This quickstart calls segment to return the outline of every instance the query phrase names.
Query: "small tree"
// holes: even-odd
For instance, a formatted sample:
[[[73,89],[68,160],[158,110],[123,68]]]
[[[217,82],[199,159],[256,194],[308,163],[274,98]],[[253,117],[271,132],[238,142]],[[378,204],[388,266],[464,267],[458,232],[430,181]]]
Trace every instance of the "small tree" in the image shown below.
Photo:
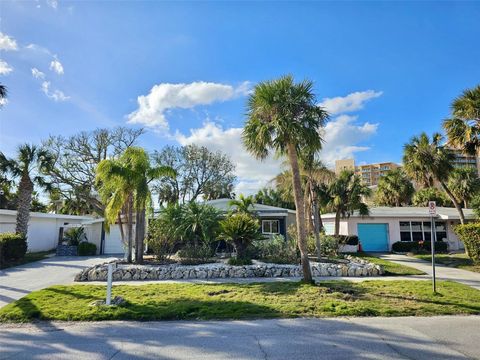
[[[248,255],[247,250],[253,241],[262,239],[263,237],[259,231],[260,226],[259,221],[250,215],[244,212],[240,212],[232,214],[220,222],[220,237],[226,241],[232,243],[235,249],[238,259],[247,259]]]

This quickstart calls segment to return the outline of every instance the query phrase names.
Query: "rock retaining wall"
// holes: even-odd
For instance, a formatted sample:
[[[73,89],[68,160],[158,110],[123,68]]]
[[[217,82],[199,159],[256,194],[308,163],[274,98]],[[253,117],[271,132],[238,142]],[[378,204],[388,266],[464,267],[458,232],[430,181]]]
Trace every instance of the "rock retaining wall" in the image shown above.
[[[263,263],[253,265],[239,266],[232,266],[221,263],[214,264],[194,265],[163,265],[165,266],[115,264],[113,275],[113,281],[150,280],[168,280],[193,279],[239,278],[276,277],[298,277],[302,276],[301,266],[295,265],[267,264]],[[338,263],[318,263],[312,262],[311,265],[313,276],[345,276],[354,277],[383,275],[384,271],[382,267],[365,261],[360,259],[350,260],[349,262],[337,264]],[[75,281],[106,281],[107,275],[107,264],[101,264],[84,270],[75,276]]]

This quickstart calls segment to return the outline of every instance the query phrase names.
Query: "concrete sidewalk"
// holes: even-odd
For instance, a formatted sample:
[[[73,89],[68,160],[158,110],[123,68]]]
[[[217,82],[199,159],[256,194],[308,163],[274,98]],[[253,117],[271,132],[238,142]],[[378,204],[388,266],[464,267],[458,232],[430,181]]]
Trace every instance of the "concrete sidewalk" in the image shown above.
[[[83,269],[104,262],[115,259],[116,257],[107,256],[85,257],[58,257],[54,256],[46,259],[2,270],[0,270],[0,308],[11,302],[20,298],[33,291],[45,288],[52,285],[72,283],[74,276]]]
[[[439,280],[446,280],[455,281],[472,287],[480,290],[480,273],[473,272],[465,270],[453,268],[444,265],[436,264],[436,278]],[[426,261],[405,255],[395,254],[380,254],[379,257],[386,260],[403,265],[412,267],[422,271],[428,274],[428,278],[432,276],[432,270],[431,263]]]
[[[354,318],[256,320],[252,321],[211,321],[207,322],[185,321],[148,322],[111,321],[87,323],[39,323],[24,325],[0,324],[0,359],[111,359],[115,360],[126,359],[283,359],[422,359],[448,360],[471,359],[480,359],[480,331],[480,316],[451,316],[445,317]]]

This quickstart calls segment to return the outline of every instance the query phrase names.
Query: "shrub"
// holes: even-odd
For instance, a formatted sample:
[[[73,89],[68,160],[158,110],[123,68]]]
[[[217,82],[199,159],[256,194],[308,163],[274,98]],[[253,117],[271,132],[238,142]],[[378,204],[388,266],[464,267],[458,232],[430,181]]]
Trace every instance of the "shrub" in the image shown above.
[[[274,235],[271,239],[261,240],[255,241],[254,244],[257,254],[256,254],[259,259],[265,262],[283,264],[296,264],[299,262],[299,258],[298,254],[297,247],[294,241],[287,241],[283,236],[279,235]]]
[[[291,224],[287,229],[287,231],[288,239],[292,239],[291,240],[295,245],[295,247],[298,247],[297,234],[297,229],[295,224]],[[308,235],[306,239],[307,245],[307,253],[312,254],[316,252],[316,243],[315,236],[312,234]]]
[[[252,260],[249,258],[241,258],[233,257],[228,259],[228,264],[234,266],[252,265]]]
[[[165,214],[162,215],[160,217],[149,222],[147,238],[148,249],[153,253],[157,260],[163,262],[167,262],[170,257],[174,252],[179,241],[176,236],[174,227],[165,218]]]
[[[213,250],[210,244],[206,244],[196,245],[188,244],[182,249],[177,253],[181,263],[187,265],[193,265],[211,262],[210,258],[213,256]]]
[[[232,243],[235,249],[237,258],[244,259],[248,257],[247,251],[249,246],[251,245],[253,241],[263,239],[263,237],[259,231],[260,226],[259,221],[249,214],[241,212],[230,214],[227,218],[220,221],[220,237],[226,241]]]
[[[88,240],[84,230],[83,226],[79,227],[76,227],[70,228],[64,232],[64,240],[68,242],[68,245],[73,246],[78,246],[80,242],[83,242]]]
[[[429,253],[431,250],[431,242],[429,241],[420,242],[416,241],[407,241],[403,242],[399,241],[392,244],[392,251],[397,252],[411,252],[415,253],[422,252]],[[435,251],[439,253],[447,252],[448,248],[448,243],[441,241],[437,241],[435,244]]]
[[[88,256],[95,255],[96,253],[97,248],[95,244],[87,242],[82,242],[78,244],[77,252],[78,251],[78,256]]]
[[[340,246],[339,242],[340,238],[338,236],[328,235],[323,235],[322,233],[320,241],[320,249],[322,256],[332,257],[336,257],[338,256],[339,246]]]
[[[17,260],[21,259],[25,256],[27,249],[27,242],[26,237],[20,234],[12,233],[2,233],[0,236],[0,266],[3,266],[4,263],[11,260]]]
[[[457,235],[464,244],[467,253],[470,258],[476,263],[480,263],[480,223],[471,223],[467,224],[454,226],[454,230]]]

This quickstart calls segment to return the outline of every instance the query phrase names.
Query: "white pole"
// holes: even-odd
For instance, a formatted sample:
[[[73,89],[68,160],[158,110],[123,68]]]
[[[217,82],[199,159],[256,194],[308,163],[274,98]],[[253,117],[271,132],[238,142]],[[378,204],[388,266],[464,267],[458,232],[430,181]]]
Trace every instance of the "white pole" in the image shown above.
[[[432,278],[433,292],[436,293],[436,279],[435,258],[435,248],[436,238],[435,219],[433,215],[431,218],[431,251],[432,271]]]
[[[112,279],[113,267],[112,263],[109,263],[108,266],[107,284],[107,288],[106,305],[111,305],[111,301],[112,283]]]

